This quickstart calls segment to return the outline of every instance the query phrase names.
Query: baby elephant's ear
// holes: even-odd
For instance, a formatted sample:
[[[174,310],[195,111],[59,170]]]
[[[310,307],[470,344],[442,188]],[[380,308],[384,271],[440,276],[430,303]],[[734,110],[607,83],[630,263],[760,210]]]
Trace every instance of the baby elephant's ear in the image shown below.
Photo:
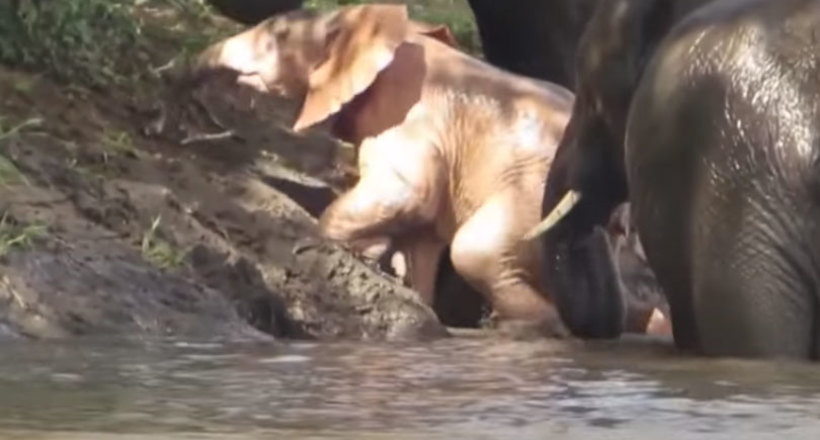
[[[460,48],[450,29],[446,24],[432,24],[415,21],[410,22],[409,32],[421,34],[438,40],[454,48]]]
[[[294,126],[294,130],[298,131],[323,120],[332,114],[340,110],[342,106],[368,87],[374,80],[381,70],[390,64],[398,47],[404,40],[407,34],[409,22],[406,5],[388,5],[380,4],[355,6],[344,9],[329,23],[326,38],[326,58],[309,74],[309,89],[300,114]]]

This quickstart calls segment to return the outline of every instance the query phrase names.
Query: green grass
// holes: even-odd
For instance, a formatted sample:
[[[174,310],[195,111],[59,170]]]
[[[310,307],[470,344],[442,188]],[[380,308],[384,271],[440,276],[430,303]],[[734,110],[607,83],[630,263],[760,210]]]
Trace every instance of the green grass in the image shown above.
[[[0,63],[14,68],[43,73],[66,84],[81,84],[86,86],[131,85],[150,73],[149,65],[153,48],[150,30],[159,28],[176,39],[171,43],[182,51],[189,46],[196,48],[203,47],[211,28],[203,21],[211,12],[204,0],[57,0],[53,1],[31,0],[0,0]],[[146,9],[161,15],[176,12],[159,26],[150,23],[153,19],[146,20]],[[192,23],[200,24],[186,27],[181,25]]]
[[[141,250],[144,259],[157,267],[164,269],[171,269],[183,266],[189,252],[174,248],[171,244],[157,236],[157,230],[161,221],[161,217],[159,214],[153,221],[150,227],[143,234],[141,244]]]
[[[24,249],[33,246],[36,240],[44,236],[47,230],[46,226],[40,223],[26,224],[20,224],[14,221],[9,217],[6,211],[0,218],[0,257],[4,257],[10,252],[15,249]]]

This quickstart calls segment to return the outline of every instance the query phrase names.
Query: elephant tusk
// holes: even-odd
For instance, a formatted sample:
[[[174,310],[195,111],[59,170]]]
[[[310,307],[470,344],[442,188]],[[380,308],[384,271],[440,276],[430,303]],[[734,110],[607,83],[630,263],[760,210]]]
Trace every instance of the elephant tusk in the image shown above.
[[[569,190],[551,212],[540,222],[534,227],[524,236],[524,240],[531,240],[546,232],[553,227],[570,212],[573,207],[580,201],[582,194],[580,191],[574,190]]]

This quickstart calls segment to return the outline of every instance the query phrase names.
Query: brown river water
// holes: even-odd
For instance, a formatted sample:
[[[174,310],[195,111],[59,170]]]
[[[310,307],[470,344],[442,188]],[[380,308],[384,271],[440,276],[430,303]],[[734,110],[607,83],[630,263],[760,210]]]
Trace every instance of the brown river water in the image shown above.
[[[636,338],[607,343],[528,342],[464,337],[425,343],[316,343],[310,342],[232,343],[200,341],[107,342],[103,341],[42,342],[2,342],[0,366],[0,439],[427,439],[588,439],[700,439],[817,438],[820,434],[820,365],[800,362],[749,361],[694,358],[676,353],[669,342]]]

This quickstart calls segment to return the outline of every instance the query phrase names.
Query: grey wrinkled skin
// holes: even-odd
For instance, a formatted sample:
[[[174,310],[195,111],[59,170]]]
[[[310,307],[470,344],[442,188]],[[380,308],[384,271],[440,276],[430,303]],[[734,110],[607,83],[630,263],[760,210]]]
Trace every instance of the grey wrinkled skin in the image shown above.
[[[820,25],[820,0],[741,1],[724,0],[696,12],[672,31],[646,72],[635,98],[627,129],[626,162],[636,220],[648,256],[670,298],[674,321],[684,324],[674,332],[681,346],[714,355],[818,358],[818,253],[820,208],[818,174],[820,115],[816,103],[820,101],[817,30]]]
[[[702,354],[720,356],[817,358],[818,354],[818,222],[818,83],[817,29],[820,24],[820,0],[718,0],[711,2],[678,2],[659,0],[619,0],[607,4],[609,20],[587,30],[579,59],[582,85],[560,167],[554,165],[543,207],[549,212],[567,188],[581,189],[586,199],[543,242],[556,244],[548,268],[560,298],[572,298],[573,278],[593,256],[576,246],[614,205],[628,198],[648,260],[669,300],[677,347]],[[619,294],[617,286],[607,285],[604,290],[581,292],[592,297]],[[580,320],[614,319],[602,307]]]

